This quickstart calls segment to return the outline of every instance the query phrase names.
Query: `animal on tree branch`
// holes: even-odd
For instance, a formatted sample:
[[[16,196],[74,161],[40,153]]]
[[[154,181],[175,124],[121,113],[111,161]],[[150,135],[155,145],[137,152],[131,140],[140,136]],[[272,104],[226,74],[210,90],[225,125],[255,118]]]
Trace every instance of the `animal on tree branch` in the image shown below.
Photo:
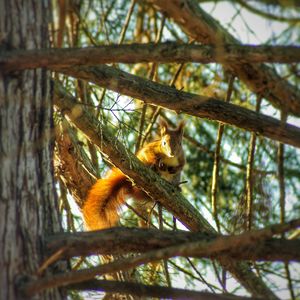
[[[133,185],[131,180],[121,171],[117,168],[114,168],[108,172],[105,178],[97,180],[89,192],[83,207],[83,214],[86,225],[90,230],[102,229],[109,227],[116,226],[119,219],[118,212],[118,208],[125,203],[126,197],[131,197],[138,201],[149,198],[145,192],[139,188]],[[148,144],[138,151],[137,156],[146,166],[148,166],[166,180],[175,185],[178,186],[180,182],[180,173],[184,166],[185,162],[184,152],[182,146],[182,141],[184,122],[180,122],[176,129],[171,129],[165,120],[161,119],[160,129],[161,138]]]

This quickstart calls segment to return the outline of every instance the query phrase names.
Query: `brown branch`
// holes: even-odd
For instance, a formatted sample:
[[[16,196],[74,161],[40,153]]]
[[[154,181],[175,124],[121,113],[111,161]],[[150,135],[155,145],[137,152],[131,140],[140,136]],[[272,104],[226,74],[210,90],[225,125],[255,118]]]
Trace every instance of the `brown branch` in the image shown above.
[[[224,240],[231,237],[229,236],[220,236],[180,231],[161,231],[153,229],[129,228],[120,227],[100,231],[90,232],[64,233],[48,237],[46,240],[46,248],[50,258],[55,253],[62,253],[57,259],[64,259],[71,258],[75,256],[104,255],[121,255],[135,252],[140,253],[144,253],[150,250],[155,250],[173,246],[193,243],[197,242],[202,245],[210,243],[220,238]],[[270,238],[265,237],[259,241],[255,240],[247,245],[240,245],[241,249],[231,245],[224,254],[236,260],[248,260],[259,261],[263,260],[272,261],[290,261],[288,260],[300,261],[300,254],[298,250],[300,245],[300,240],[290,240]],[[200,256],[200,253],[189,253],[189,256],[211,258],[215,258],[217,253],[209,251]],[[245,240],[243,236],[233,236],[236,240],[240,239]],[[63,248],[63,253],[59,252]]]
[[[219,294],[182,289],[157,286],[152,286],[134,283],[126,282],[113,281],[99,280],[91,280],[85,282],[67,286],[66,289],[77,290],[84,290],[101,291],[115,293],[128,294],[133,295],[144,298],[145,297],[152,297],[162,299],[184,299],[207,300],[254,300],[254,298],[245,297],[241,296],[237,296],[229,294]]]
[[[75,232],[76,230],[74,222],[74,219],[71,210],[70,204],[67,198],[67,189],[65,185],[63,183],[61,179],[60,178],[58,182],[59,186],[59,190],[61,205],[60,213],[63,213],[64,210],[66,215],[65,217],[66,219],[66,227],[68,232]]]
[[[193,265],[195,264],[190,264],[193,269],[199,277],[195,276],[192,272],[188,271],[186,268],[182,267],[175,263],[171,260],[169,260],[170,265],[171,265],[177,270],[188,276],[192,279],[196,280],[204,284],[206,284],[207,288],[208,288],[213,292],[216,290],[220,291],[221,289],[218,287],[206,281],[202,275],[200,274],[201,270],[197,271],[199,270]],[[189,258],[186,258],[188,262],[189,262]]]
[[[167,63],[185,63],[189,62],[208,63],[230,63],[234,64],[251,63],[259,63],[263,62],[270,63],[291,63],[300,61],[300,46],[270,46],[264,45],[260,46],[246,45],[224,45],[220,48],[208,45],[178,44],[170,42],[158,44],[152,43],[146,44],[112,45],[82,48],[50,49],[31,50],[23,51],[18,50],[0,53],[0,67],[2,70],[11,71],[44,67],[50,68],[54,66],[59,67],[69,67],[73,65],[93,65],[113,63],[139,63],[144,62]]]
[[[142,141],[142,145],[143,145],[150,133],[153,127],[153,126],[161,112],[162,108],[160,107],[156,107],[155,111],[154,111],[148,126],[145,131],[144,136]],[[183,63],[179,65],[170,83],[170,86],[175,86],[175,84],[181,71],[182,71],[184,65]]]
[[[219,237],[212,241],[207,242],[199,241],[177,245],[160,249],[147,252],[138,256],[126,258],[122,258],[118,260],[92,268],[75,271],[71,271],[63,274],[59,274],[49,277],[45,277],[25,284],[22,289],[25,295],[32,295],[45,289],[67,285],[80,282],[91,279],[95,277],[109,273],[114,273],[122,270],[123,271],[151,262],[176,256],[194,256],[201,257],[208,255],[218,257],[233,249],[241,249],[245,247],[272,237],[275,234],[281,234],[289,230],[300,226],[300,219],[296,219],[285,224],[274,225],[264,229],[247,232],[237,236]]]
[[[62,122],[56,126],[56,148],[55,159],[56,175],[60,178],[62,183],[68,188],[78,206],[81,207],[86,196],[88,190],[95,180],[96,176],[95,171],[91,165],[89,159],[86,154],[78,145],[78,141],[68,123],[66,120],[62,120]]]
[[[198,269],[189,257],[186,258],[186,259],[189,264],[194,272],[199,276],[199,278],[193,275],[193,274],[189,272],[185,273],[187,274],[198,280],[203,283],[213,292],[215,291],[213,290],[221,290],[220,288],[214,285],[213,285],[205,280],[205,279],[202,275],[200,270],[198,270]],[[179,267],[177,265],[173,263],[173,266]],[[172,263],[171,259],[170,262],[171,263]],[[182,267],[181,269],[178,270],[182,270]]]
[[[55,253],[64,246],[67,246],[62,256],[65,258],[70,258],[74,256],[84,256],[96,254],[100,254],[104,255],[109,254],[125,254],[131,252],[146,252],[152,249],[157,249],[173,245],[186,243],[194,241],[198,239],[205,240],[210,240],[217,235],[210,234],[176,231],[161,231],[156,229],[116,227],[100,231],[90,232],[64,233],[51,236],[46,239],[46,248],[48,253]]]
[[[148,106],[146,103],[143,103],[142,111],[139,124],[139,132],[136,144],[135,152],[137,153],[139,149],[143,146],[143,134],[145,122]],[[156,78],[158,65],[157,63],[153,63],[152,62],[150,71],[148,74],[148,79],[153,80]],[[157,44],[161,41],[162,35],[163,30],[165,25],[165,18],[163,18],[162,21],[159,31],[156,33],[155,44]]]
[[[216,143],[216,147],[214,155],[213,168],[212,174],[211,195],[211,205],[213,217],[216,223],[217,228],[219,233],[220,231],[220,225],[219,216],[218,212],[219,212],[217,200],[217,196],[218,182],[219,177],[220,159],[221,143],[224,130],[224,124],[219,124],[217,135]]]
[[[280,219],[281,223],[285,223],[285,194],[286,196],[285,188],[284,159],[284,144],[280,143],[278,145],[277,157],[278,171],[279,190],[280,214]],[[284,126],[286,122],[287,116],[286,114],[282,113],[281,116],[281,122],[282,126]]]
[[[236,39],[212,17],[201,8],[197,0],[175,0],[171,1],[159,0],[147,0],[147,2],[152,4],[163,13],[170,17],[192,38],[201,43],[213,45],[219,49],[226,48],[226,44],[233,44],[237,45],[241,43]],[[267,99],[276,107],[283,109],[288,108],[288,112],[300,117],[300,90],[295,86],[291,85],[288,81],[284,80],[272,69],[265,65],[257,65],[249,63],[242,63],[238,60],[228,62],[223,62],[225,68],[235,74],[255,93],[260,94]],[[224,50],[219,50],[222,54]]]
[[[292,281],[290,272],[288,263],[286,261],[284,264],[286,276],[288,284],[289,292],[290,292],[291,300],[296,300],[295,294],[293,286],[293,282]]]
[[[211,198],[211,203],[213,216],[217,227],[219,233],[220,231],[220,224],[218,212],[217,194],[218,184],[219,173],[220,163],[220,159],[221,145],[224,129],[224,124],[220,123],[218,129],[216,143],[216,147],[214,155],[213,169],[212,174]],[[235,76],[231,75],[229,83],[228,88],[226,99],[227,104],[230,100],[232,93],[233,89],[234,77]]]
[[[107,88],[124,95],[143,100],[144,102],[164,107],[179,112],[183,112],[195,116],[215,120],[247,130],[255,132],[269,138],[298,147],[300,147],[300,128],[289,124],[282,126],[279,120],[250,110],[242,107],[213,98],[180,91],[174,88],[148,80],[142,78],[108,66],[98,66],[96,67],[74,67],[65,69],[57,68],[56,71],[78,78],[86,80]]]
[[[254,163],[254,159],[256,144],[256,137],[255,133],[252,133],[251,135],[248,154],[247,162],[246,181],[246,199],[247,205],[247,229],[251,231],[253,220],[253,185],[254,185],[253,181]],[[261,97],[259,96],[256,101],[256,112],[258,113],[260,109],[261,101]]]
[[[118,44],[119,44],[119,45],[123,43],[128,26],[134,9],[136,2],[136,0],[131,0],[131,4],[129,10],[128,10],[124,26],[123,26],[120,36]]]
[[[278,165],[278,170],[279,192],[280,214],[280,223],[282,224],[284,223],[286,218],[285,213],[285,197],[286,193],[285,188],[285,182],[284,161],[284,144],[280,143],[279,142],[277,155]],[[292,282],[288,263],[285,260],[284,265],[285,271],[291,298],[293,300],[295,300],[295,296]],[[281,121],[283,125],[286,123],[287,114],[283,113],[281,115]]]

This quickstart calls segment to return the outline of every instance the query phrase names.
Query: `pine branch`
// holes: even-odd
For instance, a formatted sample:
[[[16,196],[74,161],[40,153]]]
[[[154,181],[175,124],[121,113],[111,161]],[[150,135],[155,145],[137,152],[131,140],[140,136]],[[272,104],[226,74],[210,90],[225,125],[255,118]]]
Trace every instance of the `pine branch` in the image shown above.
[[[81,65],[88,66],[112,63],[124,63],[131,64],[144,62],[163,63],[185,63],[192,62],[206,64],[210,63],[233,64],[239,65],[244,64],[275,63],[296,63],[300,61],[300,46],[294,46],[248,45],[228,44],[220,46],[185,44],[181,44],[170,42],[164,43],[133,44],[115,45],[109,45],[93,47],[79,48],[68,48],[62,49],[58,48],[50,49],[26,50],[16,50],[0,53],[0,66],[2,70],[11,71],[44,67],[50,68],[54,67],[69,67],[75,65]],[[284,84],[287,81],[283,80]]]
[[[273,118],[230,103],[225,102],[217,99],[176,90],[175,88],[148,80],[108,66],[86,67],[74,67],[68,68],[57,68],[56,71],[77,78],[89,81],[118,93],[142,100],[146,103],[164,107],[179,113],[185,113],[202,118],[212,119],[250,131],[278,141],[298,147],[300,147],[300,128],[289,124],[282,125],[280,121]]]
[[[274,261],[286,261],[291,260],[296,261],[300,261],[300,252],[298,251],[300,244],[300,240],[289,240],[272,238],[273,234],[270,229],[263,229],[265,235],[263,238],[260,230],[251,231],[250,235],[246,234],[234,236],[222,236],[210,234],[181,231],[162,231],[154,229],[128,228],[119,227],[99,231],[57,234],[46,238],[46,248],[51,258],[53,254],[60,252],[60,256],[56,259],[65,259],[77,256],[86,256],[99,254],[104,255],[115,255],[131,253],[144,253],[151,250],[160,249],[178,245],[187,245],[193,243],[205,244],[236,242],[227,246],[225,255],[231,257],[236,260],[248,260],[259,261],[263,260]],[[212,258],[216,256],[216,252],[208,250],[204,253],[189,251],[188,256]],[[266,235],[266,230],[270,232]],[[241,241],[238,246],[236,244]],[[225,251],[224,249],[219,251]]]

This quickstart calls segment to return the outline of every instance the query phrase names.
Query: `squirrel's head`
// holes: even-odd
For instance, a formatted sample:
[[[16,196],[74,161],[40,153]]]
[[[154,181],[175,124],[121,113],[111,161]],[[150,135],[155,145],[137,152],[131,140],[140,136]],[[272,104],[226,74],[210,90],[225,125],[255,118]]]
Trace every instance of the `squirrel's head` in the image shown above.
[[[176,129],[171,129],[166,121],[162,119],[160,119],[161,144],[161,148],[166,156],[171,157],[173,157],[179,154],[182,150],[182,142],[183,130],[185,125],[185,121],[181,121]]]

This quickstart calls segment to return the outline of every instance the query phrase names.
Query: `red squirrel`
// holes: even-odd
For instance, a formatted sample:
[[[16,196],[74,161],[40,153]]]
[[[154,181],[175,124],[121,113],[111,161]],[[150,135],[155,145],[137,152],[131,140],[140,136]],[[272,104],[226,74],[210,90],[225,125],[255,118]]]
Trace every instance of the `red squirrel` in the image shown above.
[[[96,230],[116,226],[119,220],[118,209],[125,203],[126,197],[131,197],[136,200],[148,198],[144,192],[132,184],[132,183],[119,169],[114,167],[107,174],[104,178],[97,180],[88,193],[88,195],[83,207],[83,215],[86,226],[89,230]],[[183,129],[185,124],[182,120],[176,129],[171,129],[165,120],[160,120],[160,132],[161,136],[158,140],[151,142],[138,151],[137,156],[143,163],[151,168],[166,180],[173,184],[178,185],[180,180],[180,173],[184,166],[185,160],[182,144]]]

